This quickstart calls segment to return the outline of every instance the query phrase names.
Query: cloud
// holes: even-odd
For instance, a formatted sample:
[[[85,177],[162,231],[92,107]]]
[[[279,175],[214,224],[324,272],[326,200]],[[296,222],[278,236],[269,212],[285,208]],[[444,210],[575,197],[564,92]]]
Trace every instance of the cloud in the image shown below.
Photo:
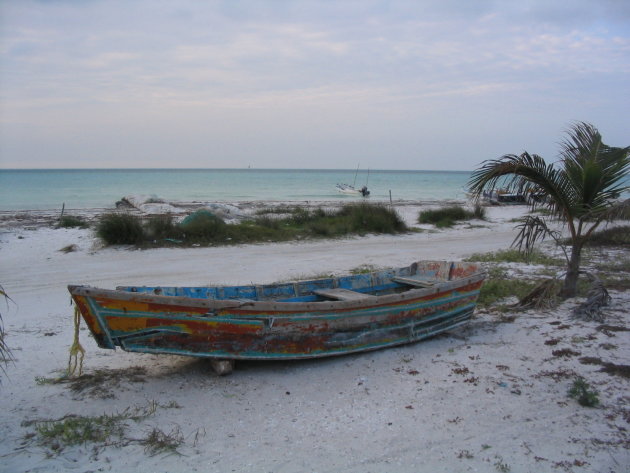
[[[101,143],[115,131],[122,138],[117,148],[129,160],[139,142],[161,141],[165,135],[191,156],[198,155],[205,139],[220,140],[225,155],[239,156],[238,131],[245,129],[262,145],[247,147],[270,164],[288,148],[297,149],[300,143],[287,144],[286,131],[309,143],[317,141],[319,153],[343,149],[347,154],[358,141],[370,142],[375,149],[390,149],[396,139],[395,154],[387,163],[405,163],[420,139],[435,153],[457,153],[456,147],[445,147],[442,137],[458,134],[476,141],[475,128],[480,141],[497,139],[493,127],[506,133],[502,146],[539,133],[541,140],[576,118],[592,121],[601,128],[608,126],[613,139],[621,139],[628,124],[621,98],[630,93],[626,80],[630,66],[630,7],[616,1],[556,3],[541,1],[506,2],[418,1],[211,1],[72,1],[36,2],[27,0],[0,5],[0,100],[3,106],[0,117],[0,167],[22,163],[43,148],[60,156],[86,154],[89,143],[77,144],[73,136],[78,130]],[[454,157],[460,169],[469,169],[479,159]],[[216,133],[197,123],[212,123]],[[27,128],[30,140],[19,139]]]

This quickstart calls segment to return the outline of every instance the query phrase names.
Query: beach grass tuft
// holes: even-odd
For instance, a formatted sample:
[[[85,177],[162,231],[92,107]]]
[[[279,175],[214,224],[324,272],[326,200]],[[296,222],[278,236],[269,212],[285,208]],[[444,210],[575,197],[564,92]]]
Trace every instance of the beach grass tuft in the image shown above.
[[[155,426],[140,443],[144,446],[145,452],[152,456],[159,454],[180,454],[177,450],[184,442],[184,437],[179,427],[174,427],[171,431],[167,433]]]
[[[152,428],[144,438],[131,438],[128,434],[129,422],[141,423],[154,416],[159,408],[179,408],[178,404],[172,401],[169,405],[161,405],[154,401],[150,401],[147,406],[130,408],[118,413],[89,416],[70,414],[59,419],[27,421],[22,424],[28,426],[33,425],[35,431],[26,437],[35,439],[39,445],[50,450],[51,454],[60,454],[65,448],[80,445],[92,444],[95,451],[107,446],[123,447],[132,443],[142,444],[149,455],[164,454],[178,454],[177,448],[184,444],[184,437],[179,427],[175,427],[171,432],[167,433],[158,428]]]
[[[97,226],[97,234],[105,243],[110,245],[123,244],[141,244],[145,237],[145,231],[141,222],[140,218],[134,216],[126,213],[108,213],[103,216]]]
[[[504,271],[491,271],[480,291],[478,302],[479,307],[488,307],[494,305],[500,301],[510,297],[517,297],[519,300],[528,294],[535,286],[536,282],[520,279],[508,278]]]
[[[516,249],[505,249],[487,253],[476,253],[467,258],[466,261],[475,262],[514,263],[534,264],[548,266],[561,266],[564,262],[560,259],[551,257],[539,250],[535,249],[528,253],[522,252]]]
[[[143,228],[144,238],[156,240],[167,239],[179,239],[183,237],[183,230],[173,221],[173,216],[169,214],[165,214],[154,217],[148,220]]]
[[[88,443],[95,443],[110,444],[122,441],[125,429],[125,422],[128,416],[117,414],[110,415],[104,414],[99,416],[85,416],[71,415],[59,420],[38,422],[35,426],[41,445],[49,448],[54,451],[61,451],[64,447]]]
[[[350,225],[349,232],[362,234],[369,233],[382,233],[393,234],[403,232],[407,230],[406,225],[396,212],[384,205],[363,203],[350,205],[343,206],[336,215],[336,217],[348,220]]]
[[[425,224],[432,224],[439,228],[448,228],[454,226],[457,222],[475,219],[484,220],[486,217],[485,208],[479,205],[476,205],[473,211],[465,209],[463,206],[456,205],[436,209],[421,211],[418,217],[418,223]]]
[[[57,223],[57,228],[88,228],[89,225],[82,217],[69,215],[65,215],[61,217]]]

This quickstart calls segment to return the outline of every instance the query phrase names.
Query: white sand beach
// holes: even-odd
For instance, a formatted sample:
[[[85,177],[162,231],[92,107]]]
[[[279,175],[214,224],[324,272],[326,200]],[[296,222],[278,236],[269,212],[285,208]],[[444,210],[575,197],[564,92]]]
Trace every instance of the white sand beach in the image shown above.
[[[125,247],[102,247],[90,229],[53,229],[40,214],[0,221],[0,283],[13,301],[0,308],[15,361],[7,366],[0,389],[0,471],[5,472],[403,472],[625,472],[630,470],[630,394],[628,378],[603,372],[601,365],[580,363],[580,357],[593,357],[618,365],[630,365],[630,336],[619,328],[630,327],[630,292],[611,291],[612,303],[605,311],[606,324],[571,319],[571,310],[579,301],[567,300],[558,309],[501,313],[478,309],[471,323],[433,339],[392,349],[319,360],[291,362],[239,362],[231,376],[216,376],[206,360],[99,349],[83,324],[80,341],[85,349],[84,374],[107,373],[110,379],[96,387],[73,392],[70,384],[45,382],[64,374],[75,327],[67,284],[84,284],[107,288],[123,285],[189,285],[266,283],[324,273],[340,274],[360,266],[399,267],[421,259],[459,260],[473,254],[508,248],[516,235],[513,219],[527,212],[525,206],[488,207],[488,220],[462,224],[450,229],[392,236],[376,235],[338,239],[201,248],[136,250]],[[124,439],[115,444],[41,445],[35,432],[35,421],[63,419],[67,415],[101,416],[150,407],[156,410],[142,420],[127,419]],[[154,429],[183,437],[177,453],[153,455],[142,441]],[[600,407],[583,407],[566,393],[576,376],[583,376],[599,393]],[[413,226],[421,205],[408,203],[396,207],[408,224]],[[76,244],[70,253],[59,250]]]

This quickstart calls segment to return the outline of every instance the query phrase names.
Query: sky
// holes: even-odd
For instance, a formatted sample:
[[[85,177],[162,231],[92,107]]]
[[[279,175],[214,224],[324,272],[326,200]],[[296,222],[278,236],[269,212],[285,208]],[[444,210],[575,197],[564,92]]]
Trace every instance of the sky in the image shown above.
[[[473,170],[484,160],[527,151],[556,161],[560,142],[576,121],[586,121],[596,126],[609,146],[630,146],[630,0],[513,1],[471,0],[265,0],[105,0],[0,0],[0,168],[311,168],[356,169]]]

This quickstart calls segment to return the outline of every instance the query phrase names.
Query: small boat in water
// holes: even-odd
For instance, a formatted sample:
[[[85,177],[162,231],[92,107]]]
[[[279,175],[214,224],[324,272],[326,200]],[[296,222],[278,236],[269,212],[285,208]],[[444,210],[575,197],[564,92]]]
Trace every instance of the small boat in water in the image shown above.
[[[353,185],[342,183],[336,184],[336,190],[342,194],[351,195],[366,197],[370,196],[370,192],[367,187],[367,181],[369,178],[369,168],[366,180],[366,185],[360,188],[356,188],[356,181],[359,169],[358,165],[355,175]]]
[[[435,261],[421,261],[402,268],[375,271],[370,273],[263,285],[189,287],[165,287],[125,286],[112,290],[72,285],[67,287],[99,347],[137,352],[174,354],[209,358],[222,364],[215,370],[230,372],[235,360],[246,359],[260,360],[316,358],[378,349],[417,341],[459,326],[471,318],[485,274],[475,263]]]
[[[341,193],[351,195],[360,195],[364,197],[369,196],[370,192],[366,186],[361,187],[363,188],[357,189],[353,186],[346,184],[336,184],[336,190]]]

